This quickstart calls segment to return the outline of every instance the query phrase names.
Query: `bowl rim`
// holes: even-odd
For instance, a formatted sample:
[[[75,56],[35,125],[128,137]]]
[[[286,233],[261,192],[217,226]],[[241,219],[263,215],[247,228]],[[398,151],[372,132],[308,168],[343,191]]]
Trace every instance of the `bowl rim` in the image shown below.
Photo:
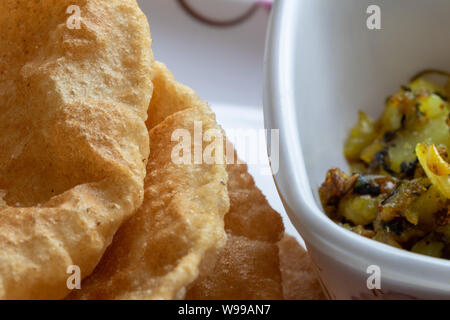
[[[397,248],[360,236],[337,225],[319,208],[313,196],[308,178],[296,122],[297,114],[294,95],[295,81],[293,64],[295,60],[294,50],[295,44],[295,28],[298,19],[297,15],[302,5],[305,0],[277,0],[273,6],[267,34],[264,63],[264,116],[266,129],[279,129],[279,160],[278,171],[273,174],[279,194],[291,220],[306,242],[318,241],[338,249],[350,256],[363,255],[369,260],[378,262],[382,265],[387,267],[389,276],[392,280],[409,284],[413,284],[434,291],[450,293],[450,282],[445,283],[442,279],[450,279],[450,261],[418,254]],[[267,148],[271,151],[271,141],[268,141]],[[407,268],[398,267],[399,263]]]

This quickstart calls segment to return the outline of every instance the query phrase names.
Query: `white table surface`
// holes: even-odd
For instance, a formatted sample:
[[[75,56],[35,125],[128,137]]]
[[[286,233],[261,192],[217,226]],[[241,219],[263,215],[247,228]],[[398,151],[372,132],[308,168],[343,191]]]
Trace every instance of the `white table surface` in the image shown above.
[[[227,28],[218,28],[205,25],[195,20],[185,13],[175,0],[138,0],[141,7],[149,18],[153,41],[153,49],[156,59],[165,63],[174,74],[177,80],[195,89],[202,98],[209,102],[216,113],[218,121],[226,131],[236,129],[260,129],[264,128],[262,105],[262,93],[263,63],[265,34],[269,16],[267,10],[260,8],[255,15],[243,24]],[[266,196],[272,207],[282,215],[285,224],[286,232],[296,237],[303,243],[300,237],[288,219],[274,184],[272,176],[263,174],[260,166],[249,166],[249,171],[253,176],[257,185]],[[222,5],[219,12],[214,6],[216,1],[230,1],[228,0],[194,0],[197,7],[204,5],[206,13],[218,15],[244,11],[249,5],[232,0],[226,13]],[[237,146],[238,154],[245,159],[246,152]]]

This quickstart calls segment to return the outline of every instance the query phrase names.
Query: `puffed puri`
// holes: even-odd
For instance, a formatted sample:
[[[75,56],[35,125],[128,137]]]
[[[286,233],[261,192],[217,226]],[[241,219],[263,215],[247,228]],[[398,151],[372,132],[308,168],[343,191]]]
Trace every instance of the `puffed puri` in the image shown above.
[[[0,4],[0,46],[2,50],[0,63],[0,299],[56,299],[65,297],[69,291],[67,284],[71,265],[78,267],[83,278],[93,271],[120,225],[133,214],[143,201],[143,184],[149,152],[149,138],[146,126],[147,110],[152,93],[151,68],[153,59],[149,26],[146,18],[134,0],[2,0]]]

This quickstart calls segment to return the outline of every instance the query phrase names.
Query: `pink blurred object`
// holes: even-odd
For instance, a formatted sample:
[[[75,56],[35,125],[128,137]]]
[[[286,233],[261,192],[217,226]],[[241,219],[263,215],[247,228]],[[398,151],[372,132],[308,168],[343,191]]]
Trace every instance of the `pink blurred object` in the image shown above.
[[[269,10],[270,10],[273,4],[273,0],[256,0],[257,3]]]

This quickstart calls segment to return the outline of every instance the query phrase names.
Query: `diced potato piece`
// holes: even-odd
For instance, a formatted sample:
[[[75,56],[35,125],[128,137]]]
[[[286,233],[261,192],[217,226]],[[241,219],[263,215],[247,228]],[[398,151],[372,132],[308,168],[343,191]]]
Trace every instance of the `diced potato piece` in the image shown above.
[[[425,97],[418,97],[421,104],[419,108],[426,118],[430,119],[435,118],[442,116],[447,116],[449,109],[448,104],[444,101],[439,96],[435,94],[430,95]]]
[[[362,196],[349,196],[345,197],[340,201],[338,209],[338,213],[343,216],[348,220],[352,222],[357,225],[361,225],[363,226],[371,223],[376,218],[378,211],[378,199],[372,197],[368,195]]]
[[[399,185],[394,193],[388,198],[383,201],[380,206],[380,212],[379,217],[384,221],[390,221],[398,217],[404,216],[410,206],[416,199],[427,191],[427,183],[429,186],[429,180],[425,178],[422,178],[409,181],[404,181]]]
[[[449,151],[450,141],[449,127],[446,121],[447,117],[445,115],[440,117],[423,121],[418,121],[416,125],[403,131],[392,141],[392,145],[389,149],[390,168],[397,173],[401,173],[401,165],[403,162],[407,163],[415,160],[417,155],[416,152],[416,147],[418,143],[423,143],[440,145],[444,145]]]
[[[407,209],[405,213],[406,219],[411,223],[417,226],[420,222],[421,227],[430,230],[434,227],[435,223],[435,218],[434,213],[438,212],[446,207],[446,199],[444,195],[438,190],[436,186],[431,186],[426,192],[418,197]]]
[[[398,130],[401,126],[403,116],[399,110],[398,106],[395,104],[390,100],[387,104],[380,121],[381,127],[382,125],[381,131],[384,135],[385,132]]]
[[[360,159],[366,163],[370,163],[374,157],[376,153],[380,151],[383,147],[381,142],[379,140],[375,140],[375,141],[363,149],[360,156]]]
[[[360,154],[362,150],[374,140],[376,135],[375,130],[375,126],[373,122],[364,112],[359,112],[359,119],[356,125],[351,131],[350,135],[347,140],[344,147],[344,153],[346,158],[350,161],[355,161],[359,160]]]
[[[437,241],[433,241],[425,239],[423,239],[415,244],[412,248],[411,251],[421,254],[429,256],[436,257],[440,258],[442,256],[442,252],[444,248],[444,243]]]

